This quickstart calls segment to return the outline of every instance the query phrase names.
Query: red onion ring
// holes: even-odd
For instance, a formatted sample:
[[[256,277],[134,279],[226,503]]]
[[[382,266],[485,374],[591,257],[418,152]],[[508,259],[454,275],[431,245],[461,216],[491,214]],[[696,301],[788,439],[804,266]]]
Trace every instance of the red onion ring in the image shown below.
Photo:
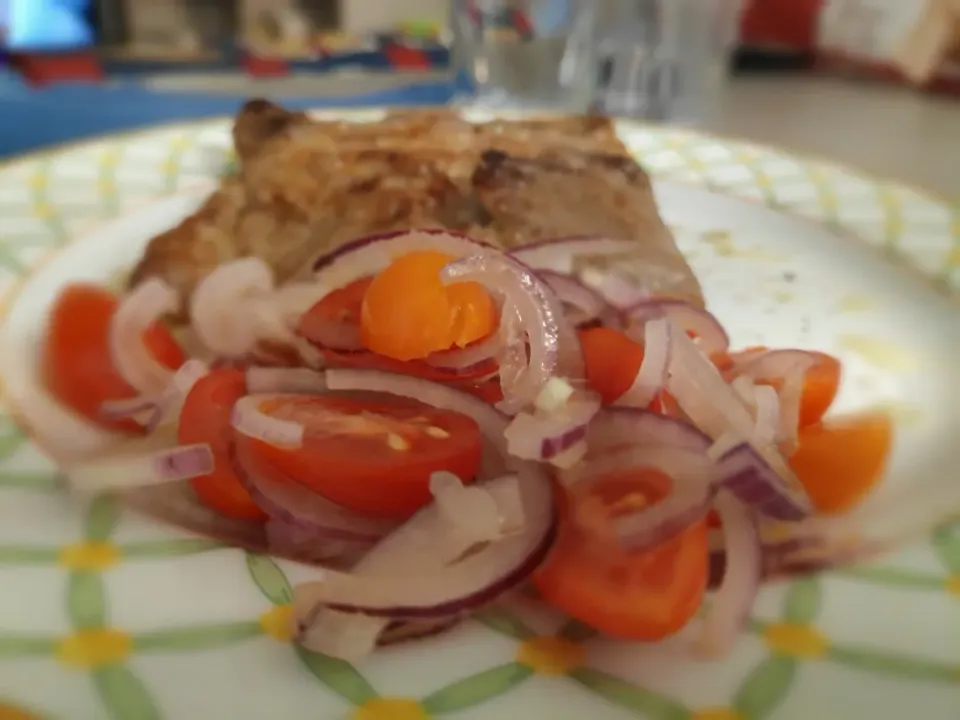
[[[730,345],[729,337],[720,322],[708,311],[679,300],[665,299],[648,299],[635,304],[623,311],[628,332],[632,328],[641,327],[652,319],[665,317],[672,321],[684,333],[692,333],[697,336],[697,343],[707,354],[727,350]]]
[[[812,511],[806,494],[798,480],[795,486],[788,482],[784,478],[753,445],[748,442],[738,444],[723,454],[717,461],[724,485],[742,501],[764,515],[780,520],[793,521],[806,518]]]
[[[233,445],[233,465],[238,477],[257,505],[271,517],[304,532],[309,532],[316,540],[341,541],[373,545],[396,527],[397,523],[356,513],[333,503],[288,477],[252,452],[242,442]]]
[[[168,385],[162,393],[154,397],[139,396],[123,400],[104,402],[100,408],[101,416],[107,419],[131,418],[140,423],[148,433],[153,433],[160,425],[178,420],[184,401],[197,381],[209,373],[209,367],[199,359],[189,359],[173,375]]]
[[[75,490],[90,493],[112,490],[118,490],[172,483],[208,474],[214,471],[214,458],[209,444],[175,445],[145,453],[138,444],[136,453],[121,449],[115,453],[100,455],[74,463],[64,469],[68,485]]]
[[[780,501],[764,496],[763,511],[774,513],[775,517],[794,518],[805,516],[813,510],[801,484],[776,447],[755,444],[755,421],[733,388],[726,382],[712,363],[684,332],[673,332],[672,337],[672,353],[667,390],[677,401],[683,411],[698,428],[715,440],[733,437],[738,441],[752,443],[752,457],[759,458],[760,462],[745,463],[742,449],[725,461],[732,488],[746,502],[751,503],[749,496],[760,490],[754,486],[759,482],[767,484],[769,493],[778,497]]]
[[[420,229],[407,231],[396,231],[363,237],[344,244],[334,251],[317,259],[313,265],[314,279],[328,292],[344,287],[361,278],[376,274],[385,269],[398,257],[414,251],[435,250],[458,258],[473,255],[492,255],[501,254],[499,250],[483,242],[455,232],[441,229]]]
[[[512,350],[500,360],[502,388],[505,400],[501,409],[508,413],[518,412],[523,407],[532,405],[548,380],[556,376],[578,379],[584,378],[583,358],[574,328],[566,317],[559,300],[529,269],[503,255],[486,254],[467,257],[449,264],[441,272],[441,278],[446,284],[472,281],[482,284],[494,295],[502,297],[506,323],[501,322],[501,329],[519,330],[510,336],[501,333],[503,344]],[[522,369],[515,373],[504,372],[520,354],[529,356]],[[515,329],[512,321],[515,314],[521,321]]]
[[[161,394],[170,382],[174,371],[157,361],[144,342],[143,337],[145,331],[163,316],[176,310],[178,302],[176,292],[160,278],[149,278],[135,288],[121,300],[111,320],[109,334],[109,345],[112,364],[123,379],[142,396],[147,397]]]
[[[658,470],[671,479],[672,491],[662,500],[638,511],[617,517],[614,522],[615,531],[623,547],[633,550],[648,549],[661,544],[706,516],[715,496],[717,472],[713,462],[702,452],[667,446],[628,447],[619,451],[605,453],[602,457],[588,461],[562,475],[563,484],[571,487],[616,473],[634,469],[649,469]]]
[[[675,329],[666,317],[652,319],[645,324],[643,331],[644,357],[633,383],[621,397],[616,400],[615,405],[646,408],[656,399],[666,384],[670,362],[671,334]]]
[[[799,423],[803,386],[806,373],[818,363],[817,355],[799,350],[772,350],[738,363],[734,369],[734,378],[747,378],[754,381],[769,380],[781,380],[782,384],[778,392],[779,402],[779,418],[775,439],[789,455],[795,450],[798,437]]]
[[[595,290],[587,286],[574,276],[547,270],[539,270],[536,274],[556,295],[566,307],[568,318],[576,327],[598,323],[604,327],[620,328],[622,324],[620,313]]]
[[[496,359],[500,353],[501,347],[501,339],[498,332],[490,336],[463,348],[457,348],[433,353],[426,358],[425,362],[433,367],[452,371],[456,374],[465,375],[476,377],[481,374],[481,369],[486,367],[491,377],[497,374],[498,370]]]
[[[722,578],[703,618],[696,647],[704,654],[715,658],[729,651],[749,614],[759,589],[763,569],[760,539],[755,514],[729,493],[722,492],[717,495],[715,506],[722,522],[726,562]]]
[[[469,611],[493,600],[525,580],[544,559],[555,535],[555,518],[550,478],[538,467],[529,465],[522,468],[520,484],[526,521],[523,533],[491,543],[451,564],[444,564],[442,517],[436,505],[427,506],[374,547],[362,560],[353,574],[327,574],[317,581],[299,585],[294,589],[295,602],[299,607],[313,606],[303,619],[306,626],[311,625],[311,616],[325,608],[345,612],[395,619],[430,619]],[[502,478],[487,482],[493,485],[513,480]]]
[[[588,434],[589,457],[595,457],[611,450],[627,447],[668,446],[680,449],[706,453],[712,444],[711,439],[700,430],[686,421],[665,416],[645,409],[628,407],[608,407],[601,411],[591,424]]]
[[[573,395],[559,410],[542,414],[519,413],[512,421],[505,431],[509,454],[522,459],[552,462],[560,467],[566,467],[578,461],[583,453],[565,455],[586,438],[590,423],[600,409],[600,401],[594,397],[583,393]]]

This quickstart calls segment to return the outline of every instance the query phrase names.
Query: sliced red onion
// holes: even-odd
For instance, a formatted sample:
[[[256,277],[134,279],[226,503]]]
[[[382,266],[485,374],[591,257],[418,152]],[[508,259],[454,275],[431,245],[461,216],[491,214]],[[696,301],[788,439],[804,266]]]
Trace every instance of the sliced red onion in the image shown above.
[[[456,348],[431,354],[424,360],[431,366],[461,374],[476,377],[481,369],[486,368],[491,375],[495,375],[498,369],[496,360],[501,351],[501,337],[499,332],[463,348]]]
[[[295,589],[294,602],[294,615],[296,619],[296,639],[299,644],[310,650],[353,663],[363,660],[378,644],[380,637],[386,634],[387,628],[392,624],[389,618],[342,612],[326,609],[311,602],[311,598],[298,598]],[[356,565],[355,572],[362,572],[363,559]]]
[[[450,630],[462,622],[463,616],[458,616],[432,621],[399,621],[389,623],[377,640],[377,646],[388,646],[411,641],[433,637]]]
[[[213,353],[229,357],[240,357],[253,351],[258,341],[257,324],[253,322],[247,310],[247,302],[250,298],[269,294],[274,288],[273,273],[269,266],[259,258],[247,257],[221,264],[200,282],[194,291],[190,301],[191,324],[201,342]]]
[[[493,600],[525,580],[542,561],[551,545],[555,530],[551,480],[540,467],[529,465],[522,468],[519,486],[523,496],[522,507],[526,520],[523,532],[486,545],[451,564],[445,564],[445,524],[436,503],[427,506],[371,550],[352,573],[325,573],[316,581],[297,586],[294,591],[296,606],[332,609],[394,619],[417,619],[436,618],[469,611]],[[508,477],[488,482],[492,486],[513,481]],[[304,616],[304,624],[310,627],[312,611]]]
[[[315,532],[310,528],[298,524],[294,524],[272,517],[267,520],[265,527],[267,543],[270,554],[299,562],[313,564],[334,564],[345,567],[356,563],[369,549],[372,544],[343,540],[335,540],[326,535]]]
[[[647,322],[643,329],[644,357],[637,374],[630,388],[616,401],[614,405],[643,408],[649,407],[665,386],[667,381],[671,346],[671,322],[666,318],[656,318]]]
[[[371,545],[378,541],[397,526],[396,522],[366,516],[346,509],[328,500],[283,474],[245,447],[242,442],[234,446],[234,467],[242,483],[256,503],[270,516],[320,539],[361,543]]]
[[[722,492],[716,497],[715,506],[720,516],[723,530],[726,564],[720,585],[710,601],[707,612],[703,618],[697,643],[698,650],[707,656],[718,657],[727,653],[731,648],[748,617],[759,589],[763,570],[761,547],[756,518],[753,511],[729,493]]]
[[[575,393],[558,408],[547,412],[519,413],[510,423],[505,432],[508,450],[512,456],[527,460],[548,461],[567,467],[579,460],[580,455],[566,453],[578,444],[583,444],[586,451],[585,441],[589,425],[600,409],[600,402],[596,397],[583,393]]]
[[[135,288],[122,299],[111,320],[109,339],[111,361],[122,378],[143,397],[150,397],[162,393],[172,378],[174,371],[160,363],[153,355],[144,341],[144,333],[163,316],[176,310],[178,303],[177,293],[160,278],[149,278]]]
[[[795,450],[798,435],[803,386],[806,373],[819,362],[816,355],[799,350],[771,350],[737,364],[734,370],[736,378],[748,378],[754,381],[781,381],[778,406],[779,416],[776,441],[782,444],[786,452],[791,453]]]
[[[437,408],[455,411],[470,417],[476,422],[486,442],[480,470],[481,477],[492,477],[502,474],[507,468],[507,446],[504,434],[509,421],[501,413],[480,399],[445,385],[409,376],[396,375],[372,370],[332,369],[325,372],[327,385],[331,391],[365,391],[386,393],[413,399]]]
[[[500,540],[508,536],[522,532],[525,521],[522,504],[522,498],[515,476],[511,476],[502,483],[465,486],[457,476],[448,472],[437,472],[430,477],[430,489],[443,522],[447,524],[450,541],[449,561],[455,561],[466,552],[481,544]]]
[[[250,367],[245,372],[247,391],[251,394],[291,393],[298,394],[319,394],[328,390],[324,373],[305,368],[276,368]]]
[[[122,452],[100,456],[75,463],[64,470],[69,486],[76,490],[91,493],[109,490],[119,490],[175,482],[208,474],[214,471],[215,461],[209,445],[204,443],[169,448],[147,453]]]
[[[166,389],[158,396],[149,398],[140,396],[124,400],[104,402],[101,406],[101,414],[108,419],[130,418],[140,423],[149,433],[155,431],[157,427],[165,423],[178,420],[183,403],[197,381],[209,373],[209,367],[202,361],[190,358],[173,375]]]
[[[236,520],[222,515],[204,506],[198,501],[189,480],[144,487],[120,492],[115,495],[123,505],[153,519],[175,526],[179,530],[193,532],[228,545],[263,554],[269,550],[262,522]]]
[[[502,370],[523,349],[523,356],[530,355],[523,370],[511,377],[502,374],[501,380],[504,397],[503,410],[511,414],[533,403],[550,377],[559,376],[575,380],[584,378],[583,358],[574,327],[566,317],[559,300],[531,270],[506,256],[487,253],[464,258],[448,265],[441,272],[441,279],[446,283],[477,281],[496,296],[501,297],[508,328],[513,328],[511,316],[519,317],[521,331],[510,337],[502,337],[503,345],[511,348],[511,355],[499,363]]]
[[[712,444],[711,439],[697,428],[686,421],[661,415],[645,409],[618,407],[610,407],[601,411],[591,424],[588,434],[588,444],[590,457],[602,456],[605,452],[626,447],[672,447],[684,450],[706,453]]]
[[[606,300],[619,310],[655,295],[665,295],[689,279],[684,273],[644,260],[635,240],[621,240],[597,236],[575,236],[542,241],[518,248],[511,253],[526,264],[538,270],[548,270],[575,275],[585,284],[599,292]]]
[[[663,299],[650,299],[635,304],[623,311],[628,330],[633,327],[641,327],[652,319],[667,317],[683,332],[695,334],[698,346],[708,354],[727,350],[730,344],[729,337],[720,322],[708,311],[679,300]]]
[[[765,385],[758,385],[753,387],[755,417],[756,421],[754,438],[758,444],[771,446],[775,444],[779,438],[781,423],[780,399],[776,391],[773,387]]]
[[[745,469],[732,464],[724,469],[726,474],[732,476],[740,472],[731,489],[738,488],[744,493],[743,484],[752,490],[752,482],[746,479],[752,476],[756,481],[769,483],[768,491],[780,497],[782,502],[773,502],[767,497],[764,502],[764,508],[780,517],[794,517],[806,515],[811,511],[811,505],[802,486],[776,447],[758,444],[755,439],[755,422],[750,412],[737,394],[723,378],[713,364],[684,332],[673,332],[671,340],[671,361],[667,389],[693,423],[713,439],[736,437],[742,442],[752,443],[753,455],[759,457],[762,465],[768,472],[747,474]],[[749,498],[741,496],[745,502],[750,502]]]
[[[337,250],[316,260],[313,266],[315,280],[328,292],[344,287],[355,281],[378,273],[387,268],[396,259],[410,252],[432,250],[441,252],[457,258],[481,254],[502,254],[497,250],[482,242],[451,231],[439,229],[422,229],[407,231],[397,231],[360,238],[340,246]]]
[[[589,324],[598,323],[606,327],[619,328],[621,324],[620,313],[598,292],[584,284],[574,276],[547,270],[537,271],[537,276],[553,291],[566,308],[568,317],[573,324],[578,327]]]
[[[616,533],[624,547],[637,550],[646,549],[661,544],[704,517],[709,511],[715,494],[717,474],[714,464],[701,452],[665,446],[648,446],[629,448],[610,452],[584,463],[563,475],[564,485],[575,488],[582,483],[627,471],[645,469],[659,471],[670,478],[672,485],[670,493],[662,500],[634,512],[620,516],[614,522]],[[589,518],[584,517],[585,525],[589,527]],[[589,512],[589,507],[584,506],[583,512]]]
[[[766,516],[787,521],[804,519],[812,512],[812,507],[802,486],[793,474],[785,476],[773,468],[755,446],[748,442],[742,442],[723,454],[717,461],[723,485],[744,502]]]
[[[261,410],[262,404],[275,396],[267,394],[258,395],[248,395],[242,398],[234,405],[231,416],[231,424],[234,430],[244,435],[278,447],[296,448],[302,446],[305,430],[303,424],[270,416]]]

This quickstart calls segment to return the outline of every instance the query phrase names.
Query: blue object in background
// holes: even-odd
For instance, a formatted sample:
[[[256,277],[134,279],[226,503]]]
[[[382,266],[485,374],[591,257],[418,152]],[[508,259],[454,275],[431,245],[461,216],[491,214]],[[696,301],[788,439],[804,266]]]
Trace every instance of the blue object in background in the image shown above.
[[[92,0],[0,0],[0,27],[4,24],[1,18],[6,17],[6,45],[8,50],[18,52],[64,50],[91,46],[94,42],[94,31],[85,17]]]

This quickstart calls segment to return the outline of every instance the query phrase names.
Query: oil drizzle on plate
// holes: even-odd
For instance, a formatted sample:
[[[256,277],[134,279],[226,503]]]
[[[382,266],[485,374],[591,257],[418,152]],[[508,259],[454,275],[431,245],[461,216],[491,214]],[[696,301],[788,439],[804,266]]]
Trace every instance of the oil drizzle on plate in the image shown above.
[[[902,347],[870,336],[852,333],[840,335],[838,342],[840,347],[855,353],[872,365],[884,369],[899,372],[908,372],[916,369],[917,363],[915,357]]]

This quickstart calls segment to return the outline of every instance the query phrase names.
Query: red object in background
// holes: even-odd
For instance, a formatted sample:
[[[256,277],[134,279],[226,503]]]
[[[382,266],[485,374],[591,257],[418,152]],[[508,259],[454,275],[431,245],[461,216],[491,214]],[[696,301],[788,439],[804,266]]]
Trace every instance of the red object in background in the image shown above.
[[[741,45],[758,48],[778,48],[797,51],[812,51],[816,49],[819,15],[826,0],[747,0],[741,19],[740,30]]]
[[[83,81],[98,82],[103,80],[104,74],[98,58],[89,50],[58,53],[10,53],[10,63],[31,86],[43,86],[59,82]]]
[[[245,73],[250,76],[263,78],[282,77],[289,73],[289,68],[287,63],[284,59],[276,57],[266,57],[257,55],[250,52],[243,53],[242,66]]]
[[[384,44],[382,49],[392,67],[397,69],[412,70],[428,70],[432,67],[430,60],[426,53],[418,49],[390,42]]]

